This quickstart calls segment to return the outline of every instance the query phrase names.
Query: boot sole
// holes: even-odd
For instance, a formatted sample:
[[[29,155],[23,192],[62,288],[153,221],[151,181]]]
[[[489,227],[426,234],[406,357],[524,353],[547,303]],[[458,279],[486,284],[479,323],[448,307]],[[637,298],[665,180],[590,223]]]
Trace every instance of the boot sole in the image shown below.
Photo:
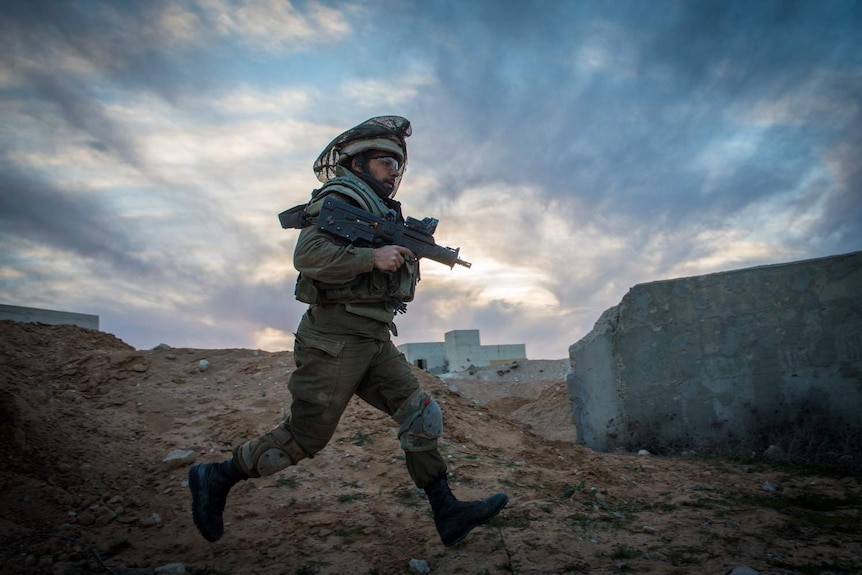
[[[223,532],[211,532],[203,526],[203,520],[199,515],[198,509],[203,503],[198,504],[198,495],[204,488],[203,481],[201,475],[205,473],[202,469],[202,465],[198,464],[191,467],[188,474],[189,486],[192,497],[192,508],[193,522],[200,533],[208,542],[216,542],[223,536]]]

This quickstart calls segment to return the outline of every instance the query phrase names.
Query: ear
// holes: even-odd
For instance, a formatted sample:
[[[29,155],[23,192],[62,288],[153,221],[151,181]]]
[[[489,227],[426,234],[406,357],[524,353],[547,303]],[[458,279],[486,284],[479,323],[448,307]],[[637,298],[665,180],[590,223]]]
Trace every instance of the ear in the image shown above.
[[[366,159],[363,154],[358,154],[351,159],[350,166],[352,171],[357,172],[364,173],[367,167],[367,163]]]

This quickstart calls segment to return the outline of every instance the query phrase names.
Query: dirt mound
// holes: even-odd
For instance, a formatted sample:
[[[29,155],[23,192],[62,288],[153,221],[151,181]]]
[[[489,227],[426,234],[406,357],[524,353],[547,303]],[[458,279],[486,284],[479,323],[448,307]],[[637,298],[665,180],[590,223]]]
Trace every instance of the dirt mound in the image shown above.
[[[418,369],[415,374],[443,407],[445,430],[440,449],[449,462],[453,491],[464,500],[505,489],[511,504],[489,525],[478,529],[461,544],[449,549],[439,543],[424,496],[411,485],[391,420],[358,400],[352,402],[330,445],[316,457],[273,477],[240,483],[230,494],[225,538],[215,544],[206,543],[193,528],[185,473],[191,461],[218,461],[228,457],[233,444],[263,432],[279,421],[290,400],[285,383],[294,366],[292,354],[251,350],[133,349],[111,335],[72,327],[0,322],[0,435],[4,445],[0,489],[0,565],[4,573],[153,573],[153,567],[180,562],[192,574],[407,573],[411,558],[426,560],[433,573],[723,573],[733,566],[748,565],[764,573],[861,572],[862,492],[858,478],[814,474],[760,464],[598,453],[546,437],[556,424],[570,432],[549,406],[568,402],[558,374],[523,395],[496,395],[483,405]]]
[[[569,359],[561,360],[529,360],[469,369],[462,372],[443,374],[440,379],[451,390],[480,405],[488,407],[492,412],[507,415],[522,423],[539,436],[554,441],[574,441],[576,436],[566,384],[566,376],[569,370]]]

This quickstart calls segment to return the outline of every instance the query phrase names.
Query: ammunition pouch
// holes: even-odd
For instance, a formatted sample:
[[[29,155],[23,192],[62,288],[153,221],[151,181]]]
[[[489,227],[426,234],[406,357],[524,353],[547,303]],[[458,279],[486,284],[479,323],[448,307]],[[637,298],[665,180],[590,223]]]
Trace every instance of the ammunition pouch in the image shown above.
[[[358,276],[350,282],[343,284],[330,284],[319,282],[300,274],[297,280],[295,291],[296,299],[308,304],[347,303],[368,303],[396,301],[406,303],[414,299],[416,287],[419,280],[419,261],[406,261],[396,272],[384,272],[376,269]]]
[[[386,272],[376,269],[359,275],[344,284],[329,284],[317,281],[300,273],[296,283],[295,294],[296,299],[309,305],[326,304],[344,304],[348,312],[390,324],[396,312],[403,312],[406,304],[414,299],[416,286],[420,278],[418,261],[406,261],[396,272]],[[334,178],[312,193],[312,198],[306,206],[296,206],[280,215],[283,226],[301,228],[316,220],[323,203],[323,199],[333,193],[348,199],[363,209],[382,217],[390,212],[390,208],[354,176]]]

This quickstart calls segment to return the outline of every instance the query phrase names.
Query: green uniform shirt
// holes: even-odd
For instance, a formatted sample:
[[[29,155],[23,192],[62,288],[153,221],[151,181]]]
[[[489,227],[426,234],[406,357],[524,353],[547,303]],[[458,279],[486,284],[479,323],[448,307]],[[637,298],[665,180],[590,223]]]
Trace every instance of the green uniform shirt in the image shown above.
[[[369,283],[373,285],[403,283],[405,277],[414,287],[418,277],[418,262],[408,262],[392,275],[373,269],[373,247],[359,247],[310,225],[300,232],[293,258],[294,267],[305,277],[324,284],[337,285],[354,285],[355,298],[337,303],[317,303],[310,306],[305,318],[317,331],[333,334],[349,334],[383,340],[388,340],[393,329],[394,304],[381,295],[363,291]],[[362,180],[347,170],[341,168],[339,178],[349,180],[349,188],[335,183],[327,194],[316,194],[306,210],[313,216],[318,211],[323,197],[333,196],[340,200],[356,204],[363,203],[360,207],[381,216],[386,214],[385,206]],[[356,281],[364,274],[373,274],[369,282]],[[408,301],[413,298],[411,292],[403,301]],[[357,194],[363,202],[356,202]]]

